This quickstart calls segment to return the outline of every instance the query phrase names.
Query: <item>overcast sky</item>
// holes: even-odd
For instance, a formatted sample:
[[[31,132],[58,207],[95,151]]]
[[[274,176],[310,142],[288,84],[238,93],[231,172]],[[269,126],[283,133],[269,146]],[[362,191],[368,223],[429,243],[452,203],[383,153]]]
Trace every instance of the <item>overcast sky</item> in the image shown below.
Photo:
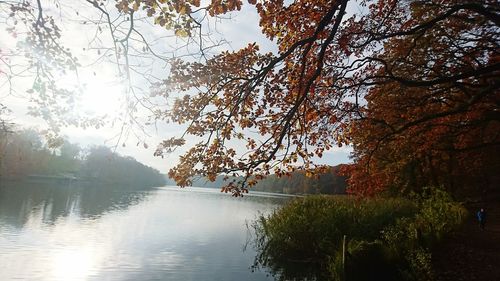
[[[62,14],[62,19],[58,18],[58,23],[61,27],[63,34],[63,43],[72,50],[73,54],[78,57],[82,66],[78,71],[78,79],[65,76],[68,84],[75,84],[82,90],[77,113],[84,116],[97,116],[106,115],[106,120],[110,122],[100,129],[84,129],[76,127],[62,128],[62,134],[68,137],[71,142],[78,143],[83,147],[90,145],[101,145],[116,146],[116,151],[122,155],[128,155],[147,165],[151,166],[165,173],[176,163],[181,150],[164,158],[153,156],[156,145],[163,139],[181,134],[183,128],[177,125],[158,123],[147,128],[145,133],[138,130],[123,135],[118,139],[122,127],[119,118],[123,113],[125,100],[123,96],[124,80],[119,77],[116,65],[97,59],[101,54],[99,50],[88,48],[94,37],[96,26],[89,24],[83,24],[86,20],[96,18],[97,12],[84,1],[62,0],[63,9],[56,9],[46,4],[47,13]],[[263,52],[276,52],[276,46],[261,34],[258,23],[258,16],[254,7],[245,3],[241,12],[231,14],[229,18],[217,23],[211,22],[216,26],[218,32],[229,42],[217,50],[225,49],[236,50],[247,45],[251,42],[256,42],[260,45]],[[22,126],[27,127],[45,128],[44,121],[27,115],[27,96],[24,92],[23,87],[32,82],[32,77],[16,79],[13,88],[19,91],[13,95],[8,94],[8,85],[0,83],[0,102],[12,109],[11,120]],[[163,51],[161,46],[180,44],[182,40],[175,37],[158,39],[168,32],[160,27],[146,24],[142,24],[139,28],[150,41],[158,40],[154,46],[157,52]],[[324,154],[323,159],[318,159],[317,163],[332,165],[349,162],[348,156],[351,150],[349,147],[340,148],[336,147]],[[8,34],[4,28],[0,28],[0,51],[12,48],[17,44],[17,39]],[[151,62],[145,59],[148,64],[153,64],[154,76],[164,79],[166,72],[164,62]],[[137,75],[132,74],[134,86],[146,88],[147,83]],[[100,44],[104,46],[113,44],[108,35],[104,33],[99,35]],[[196,143],[194,139],[187,142]],[[108,8],[112,10],[112,4]],[[148,148],[144,147],[145,142]]]

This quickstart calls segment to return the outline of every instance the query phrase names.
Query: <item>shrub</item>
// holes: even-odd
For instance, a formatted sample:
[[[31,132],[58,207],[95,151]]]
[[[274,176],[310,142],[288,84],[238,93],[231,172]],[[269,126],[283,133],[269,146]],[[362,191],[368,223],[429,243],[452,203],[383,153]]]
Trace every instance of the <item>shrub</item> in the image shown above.
[[[285,280],[291,277],[324,279],[332,272],[331,263],[338,259],[338,254],[342,247],[342,237],[346,234],[350,241],[367,241],[372,242],[380,237],[380,232],[398,218],[412,216],[416,211],[414,204],[407,200],[399,199],[360,199],[344,196],[309,196],[293,200],[285,206],[266,217],[262,216],[254,225],[256,236],[255,245],[259,254],[256,258],[255,266],[265,266]]]
[[[432,280],[431,259],[430,249],[451,231],[461,223],[465,215],[465,209],[442,190],[426,188],[422,195],[413,195],[412,200],[400,199],[360,199],[344,196],[312,196],[295,199],[269,216],[261,216],[253,225],[256,235],[254,242],[258,255],[255,260],[255,267],[265,267],[282,280],[427,280]],[[344,234],[348,237],[347,250],[343,265],[342,242]]]
[[[413,196],[419,207],[419,211],[414,218],[410,219],[406,218],[398,219],[394,225],[386,228],[382,233],[382,239],[390,250],[401,260],[403,265],[400,269],[400,273],[405,280],[433,280],[431,264],[431,254],[430,250],[434,245],[438,243],[449,233],[458,227],[462,222],[466,214],[466,210],[461,204],[454,202],[450,195],[440,189],[432,188],[425,188],[423,194],[417,196]]]

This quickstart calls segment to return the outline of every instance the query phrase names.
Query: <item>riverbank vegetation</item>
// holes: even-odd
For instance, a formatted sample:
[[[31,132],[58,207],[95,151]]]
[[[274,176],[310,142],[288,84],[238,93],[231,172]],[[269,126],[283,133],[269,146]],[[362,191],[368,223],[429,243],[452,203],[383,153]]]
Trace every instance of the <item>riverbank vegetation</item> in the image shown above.
[[[282,208],[267,216],[262,216],[252,225],[255,235],[253,245],[259,254],[256,258],[254,267],[266,267],[280,280],[345,280],[432,280],[431,251],[436,244],[460,224],[466,214],[465,209],[442,190],[428,188],[420,195],[414,195],[411,199],[395,198],[359,198],[343,196],[310,196],[293,200]]]
[[[58,143],[44,143],[43,139],[36,130],[22,130],[16,132],[4,133],[0,138],[0,179],[12,181],[30,180],[35,181],[66,181],[124,185],[138,187],[148,187],[165,185],[165,178],[156,170],[142,164],[131,157],[123,157],[104,146],[95,146],[83,148],[64,139],[58,139]]]

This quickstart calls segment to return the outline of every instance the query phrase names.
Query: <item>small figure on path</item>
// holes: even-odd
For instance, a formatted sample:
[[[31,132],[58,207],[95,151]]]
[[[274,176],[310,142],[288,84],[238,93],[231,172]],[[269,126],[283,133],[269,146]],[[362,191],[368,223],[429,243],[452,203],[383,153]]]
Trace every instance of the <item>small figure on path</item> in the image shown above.
[[[482,207],[477,213],[477,217],[479,222],[480,227],[483,231],[485,228],[486,212]]]

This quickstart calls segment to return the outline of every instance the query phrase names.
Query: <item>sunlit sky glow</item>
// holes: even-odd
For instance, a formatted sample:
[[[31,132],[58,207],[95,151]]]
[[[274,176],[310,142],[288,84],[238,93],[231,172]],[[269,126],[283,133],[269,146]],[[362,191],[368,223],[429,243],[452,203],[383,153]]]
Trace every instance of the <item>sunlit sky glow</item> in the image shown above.
[[[75,114],[86,117],[101,117],[108,122],[104,127],[98,129],[73,127],[62,128],[62,134],[68,137],[71,142],[77,142],[83,147],[90,145],[104,145],[115,146],[118,153],[130,156],[165,173],[174,165],[182,149],[165,159],[153,156],[154,149],[159,142],[166,138],[178,135],[182,132],[182,126],[159,123],[149,127],[143,132],[137,129],[123,133],[121,119],[126,114],[124,110],[126,102],[127,81],[121,76],[116,65],[99,59],[98,50],[89,50],[85,48],[93,38],[95,31],[95,26],[84,26],[81,21],[59,22],[63,29],[63,43],[69,47],[82,65],[78,70],[78,75],[70,74],[64,75],[61,82],[65,85],[71,85],[78,89],[79,95]],[[260,45],[263,52],[276,52],[276,46],[261,34],[258,23],[258,16],[253,6],[244,5],[242,11],[234,14],[223,22],[217,24],[217,31],[230,43],[213,50],[231,49],[236,50],[252,42],[256,42]],[[44,128],[44,121],[27,115],[26,95],[20,87],[14,95],[7,95],[7,89],[8,85],[0,83],[0,102],[12,109],[11,120],[20,125],[26,127]],[[335,148],[324,154],[323,158],[318,163],[333,165],[347,162],[350,151],[350,147]],[[87,4],[72,0],[70,7],[66,1],[61,1],[66,7],[68,12],[62,17],[72,17],[71,13],[78,11],[82,19],[90,18],[95,11]],[[16,44],[16,40],[4,30],[0,30],[0,50],[11,48]],[[149,25],[143,25],[142,30],[147,38],[155,38],[165,32],[161,27]],[[155,62],[153,77],[164,78],[164,63]],[[148,84],[141,76],[134,75],[133,80],[135,87],[147,88]],[[26,86],[27,83],[32,83],[32,77],[17,79],[16,83]],[[179,43],[179,39],[171,37],[168,44],[175,45]],[[106,34],[102,34],[98,36],[106,45]],[[148,111],[144,110],[137,115],[147,117]],[[154,63],[145,59],[144,64]],[[197,140],[188,140],[188,144],[195,142]],[[147,150],[142,143],[148,144]],[[138,141],[142,144],[137,146]]]

